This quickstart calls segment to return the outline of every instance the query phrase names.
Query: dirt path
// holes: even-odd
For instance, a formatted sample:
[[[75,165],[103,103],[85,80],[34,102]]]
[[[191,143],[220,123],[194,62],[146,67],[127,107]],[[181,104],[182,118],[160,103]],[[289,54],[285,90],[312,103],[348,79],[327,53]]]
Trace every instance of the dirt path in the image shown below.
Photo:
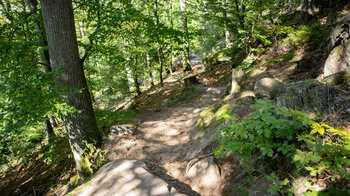
[[[191,131],[196,130],[195,120],[197,115],[206,107],[220,100],[225,92],[226,87],[206,87],[203,85],[194,86],[184,99],[175,100],[175,103],[169,104],[169,100],[166,100],[157,105],[146,108],[140,112],[136,118],[139,122],[137,126],[137,131],[132,134],[118,135],[112,135],[107,139],[105,147],[107,152],[106,157],[109,162],[121,158],[133,158],[145,161],[149,168],[154,173],[160,177],[170,178],[178,182],[175,187],[182,189],[189,188],[183,182],[187,182],[184,174],[186,165],[188,160],[184,160],[187,153],[193,143],[191,139]],[[174,76],[164,81],[170,83],[175,82]]]

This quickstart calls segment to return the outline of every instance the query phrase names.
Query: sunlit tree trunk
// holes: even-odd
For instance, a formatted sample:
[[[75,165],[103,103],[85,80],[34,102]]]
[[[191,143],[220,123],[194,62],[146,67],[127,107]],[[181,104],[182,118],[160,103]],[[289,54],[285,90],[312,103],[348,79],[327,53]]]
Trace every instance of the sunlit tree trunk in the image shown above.
[[[181,16],[182,23],[183,37],[183,43],[184,41],[183,48],[184,52],[183,53],[183,72],[186,72],[192,70],[191,68],[189,56],[190,51],[189,46],[189,42],[187,37],[188,32],[187,19],[186,4],[186,0],[180,0],[180,7],[182,15]]]
[[[227,5],[226,0],[222,0],[223,13],[224,25],[225,35],[225,39],[226,47],[231,48],[230,37],[231,37],[230,35],[230,31],[228,30],[227,21]]]
[[[88,157],[88,150],[93,146],[100,146],[102,142],[102,137],[97,125],[90,97],[89,91],[84,74],[82,61],[79,56],[78,47],[74,22],[74,18],[71,0],[40,0],[48,44],[50,55],[50,63],[54,72],[63,67],[62,74],[55,78],[55,82],[59,85],[68,89],[65,99],[68,104],[75,107],[80,112],[75,112],[64,117],[64,123],[68,133],[70,145],[75,161],[77,170],[80,176],[85,177],[91,175],[92,171],[91,166],[91,157]]]

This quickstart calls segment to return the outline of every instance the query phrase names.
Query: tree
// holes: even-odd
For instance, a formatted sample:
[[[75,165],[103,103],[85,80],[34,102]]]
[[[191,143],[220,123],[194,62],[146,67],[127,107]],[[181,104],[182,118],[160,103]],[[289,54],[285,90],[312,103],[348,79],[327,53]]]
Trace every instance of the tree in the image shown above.
[[[186,72],[191,70],[191,68],[189,56],[190,49],[189,48],[188,32],[186,6],[186,0],[180,0],[180,7],[182,15],[181,18],[182,22],[183,38],[183,43],[184,41],[183,48],[184,52],[183,53],[183,72]]]
[[[70,105],[76,108],[78,111],[64,116],[64,123],[67,130],[71,149],[73,153],[78,173],[84,177],[92,174],[91,165],[91,161],[87,154],[89,154],[92,146],[100,146],[102,142],[102,137],[97,125],[90,97],[89,91],[84,74],[82,61],[79,56],[77,40],[76,36],[72,3],[70,0],[40,0],[42,8],[42,12],[50,55],[50,61],[53,71],[61,71],[62,73],[55,78],[55,83],[67,89],[67,93],[64,100]]]

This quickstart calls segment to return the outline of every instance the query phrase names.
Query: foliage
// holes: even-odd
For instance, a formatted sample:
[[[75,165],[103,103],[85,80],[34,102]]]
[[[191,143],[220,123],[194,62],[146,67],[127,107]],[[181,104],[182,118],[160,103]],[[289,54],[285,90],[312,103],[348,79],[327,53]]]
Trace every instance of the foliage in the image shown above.
[[[237,121],[237,117],[233,116],[225,115],[226,118],[234,121],[226,126],[221,127],[222,134],[218,135],[215,139],[220,141],[221,145],[215,150],[215,155],[221,157],[230,151],[247,163],[254,157],[266,158],[271,159],[278,154],[283,156],[293,162],[296,168],[309,171],[311,176],[316,176],[326,178],[330,178],[334,181],[345,180],[350,181],[349,170],[350,164],[349,159],[350,133],[341,129],[336,129],[322,122],[318,122],[313,118],[302,112],[271,104],[266,98],[262,100],[258,100],[250,107],[255,110],[250,118],[242,121]]]

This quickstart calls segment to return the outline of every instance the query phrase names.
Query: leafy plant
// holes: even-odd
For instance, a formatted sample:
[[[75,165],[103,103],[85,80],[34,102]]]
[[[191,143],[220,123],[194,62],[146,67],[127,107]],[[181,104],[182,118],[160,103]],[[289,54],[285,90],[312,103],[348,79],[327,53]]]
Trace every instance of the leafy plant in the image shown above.
[[[215,151],[216,156],[221,157],[230,151],[240,158],[246,163],[250,162],[255,157],[266,158],[270,159],[278,154],[291,161],[297,169],[301,169],[305,171],[309,171],[311,176],[328,179],[329,178],[333,181],[350,181],[350,174],[349,170],[350,166],[350,139],[350,133],[342,129],[336,129],[322,122],[317,122],[315,118],[310,118],[307,114],[287,108],[278,106],[271,104],[269,100],[264,99],[262,100],[257,100],[255,104],[251,105],[251,108],[256,110],[251,115],[250,119],[238,121],[235,115],[230,116],[226,114],[225,118],[233,120],[233,122],[225,126],[221,127],[222,134],[217,135],[216,140],[219,140],[221,144]]]

